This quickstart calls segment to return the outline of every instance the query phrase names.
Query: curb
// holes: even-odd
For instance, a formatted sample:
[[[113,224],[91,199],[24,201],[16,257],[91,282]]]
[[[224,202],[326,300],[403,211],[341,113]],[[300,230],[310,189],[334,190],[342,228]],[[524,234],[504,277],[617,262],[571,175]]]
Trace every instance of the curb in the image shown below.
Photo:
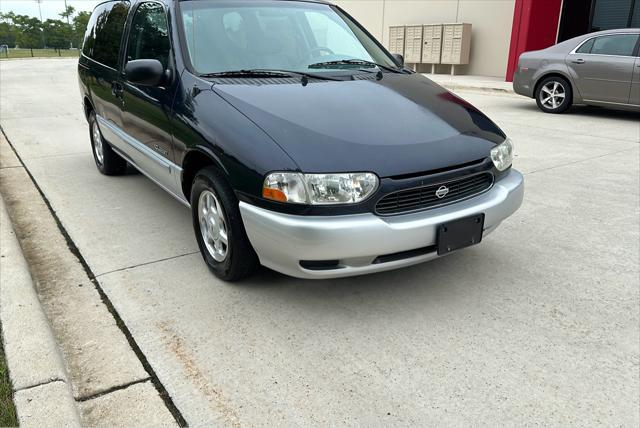
[[[456,82],[456,81],[434,78],[434,76],[442,76],[440,75],[436,75],[421,73],[424,77],[426,77],[435,83],[449,90],[456,91],[454,90],[472,91],[489,93],[508,94],[517,95],[513,89],[512,84],[498,86],[490,83],[484,84],[480,82],[474,83]]]
[[[27,273],[28,287],[37,301],[35,305],[48,323],[48,330],[54,337],[57,359],[67,371],[46,377],[31,387],[32,395],[13,394],[20,424],[27,426],[159,426],[187,426],[186,422],[123,322],[106,296],[38,185],[9,142],[0,125],[0,191],[5,205],[0,213],[8,219],[2,222],[11,231]],[[37,368],[36,362],[25,360],[31,353],[22,351],[9,366],[10,380],[18,385],[20,368],[26,371],[33,365]],[[74,408],[76,423],[73,419],[56,421],[57,414],[69,407]],[[18,300],[24,294],[22,290],[5,299],[20,307]],[[71,405],[60,395],[53,397],[46,394],[60,393],[64,389],[66,398],[70,390]],[[16,329],[15,322],[9,331],[16,335],[25,333],[24,327]],[[9,278],[3,270],[1,279]],[[10,342],[7,333],[4,341]],[[39,419],[44,414],[46,419]]]
[[[471,91],[481,92],[488,93],[494,93],[503,94],[516,95],[514,91],[506,89],[494,87],[487,87],[467,85],[462,84],[450,83],[438,83],[442,86],[449,90],[454,91],[458,90]]]
[[[31,276],[2,198],[0,198],[0,240],[1,244],[0,272],[0,319],[2,323],[2,337],[20,427],[62,426],[71,427],[80,427],[80,417],[71,393],[61,355],[37,296]]]

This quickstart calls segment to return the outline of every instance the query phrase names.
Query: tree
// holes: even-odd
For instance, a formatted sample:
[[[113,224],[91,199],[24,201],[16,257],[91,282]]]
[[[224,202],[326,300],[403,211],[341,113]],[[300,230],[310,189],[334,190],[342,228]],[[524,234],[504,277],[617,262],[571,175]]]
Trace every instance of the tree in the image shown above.
[[[55,49],[60,53],[60,49],[67,49],[71,46],[81,47],[91,13],[86,11],[75,13],[75,8],[68,6],[59,16],[67,19],[66,23],[60,19],[50,19],[42,23],[38,18],[34,18],[24,15],[17,15],[13,12],[0,13],[0,45],[7,45],[11,47],[19,46],[30,50],[33,57],[33,49],[49,46]]]
[[[6,45],[10,47],[15,47],[16,43],[16,33],[13,22],[15,15],[13,12],[4,13],[0,12],[0,45]]]
[[[23,48],[31,49],[31,55],[33,58],[33,49],[43,47],[42,34],[42,22],[37,18],[33,18],[23,15],[15,15],[13,22],[17,31],[16,36],[17,43]]]
[[[60,20],[56,20],[48,19],[43,25],[47,40],[48,46],[57,50],[60,55],[60,49],[68,49],[70,45],[72,34],[72,26]]]
[[[80,11],[73,19],[73,38],[77,47],[81,49],[86,29],[90,19],[91,13],[84,11]]]
[[[67,24],[70,24],[70,18],[75,12],[75,8],[72,6],[66,6],[64,11],[59,14],[62,18],[66,18]]]

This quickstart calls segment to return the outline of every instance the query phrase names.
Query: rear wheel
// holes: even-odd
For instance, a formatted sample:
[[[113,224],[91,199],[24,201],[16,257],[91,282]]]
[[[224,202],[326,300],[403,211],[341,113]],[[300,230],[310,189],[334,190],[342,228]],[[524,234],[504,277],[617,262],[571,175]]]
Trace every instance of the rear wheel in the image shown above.
[[[207,167],[197,173],[193,183],[191,195],[191,202],[193,225],[197,241],[204,260],[211,271],[218,277],[226,281],[238,281],[251,275],[259,265],[258,258],[249,241],[241,219],[238,201],[233,191],[222,175],[214,167]]]
[[[556,76],[552,76],[544,79],[538,86],[536,92],[536,101],[539,108],[546,113],[563,113],[572,105],[572,89],[570,83],[564,78]]]
[[[91,141],[94,160],[99,171],[105,175],[120,175],[125,173],[127,168],[127,162],[119,156],[103,138],[97,122],[95,112],[91,112],[89,116],[90,137]]]

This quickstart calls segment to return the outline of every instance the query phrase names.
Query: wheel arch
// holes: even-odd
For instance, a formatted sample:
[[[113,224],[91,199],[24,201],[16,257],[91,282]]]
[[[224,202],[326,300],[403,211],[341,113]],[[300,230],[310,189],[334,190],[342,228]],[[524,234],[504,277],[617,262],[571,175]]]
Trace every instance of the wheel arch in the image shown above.
[[[197,172],[206,167],[212,166],[219,170],[225,177],[229,177],[228,171],[217,156],[209,150],[201,147],[196,147],[185,154],[182,164],[181,185],[183,193],[187,201],[190,201],[192,185]]]
[[[95,109],[92,102],[91,101],[88,96],[85,95],[83,99],[83,108],[85,116],[85,119],[88,121],[91,111],[95,112]]]

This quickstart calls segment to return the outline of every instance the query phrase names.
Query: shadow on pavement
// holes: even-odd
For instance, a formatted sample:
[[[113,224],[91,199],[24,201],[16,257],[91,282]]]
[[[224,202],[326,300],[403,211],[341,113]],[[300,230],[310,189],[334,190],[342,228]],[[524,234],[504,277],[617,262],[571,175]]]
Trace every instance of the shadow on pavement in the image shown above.
[[[529,112],[537,112],[540,116],[544,117],[549,115],[569,118],[573,116],[590,117],[596,117],[606,119],[613,119],[630,120],[637,122],[640,117],[640,113],[634,111],[613,109],[604,107],[581,105],[572,106],[568,111],[562,114],[553,115],[540,111],[533,99],[532,102],[523,104],[514,104],[513,108]]]

